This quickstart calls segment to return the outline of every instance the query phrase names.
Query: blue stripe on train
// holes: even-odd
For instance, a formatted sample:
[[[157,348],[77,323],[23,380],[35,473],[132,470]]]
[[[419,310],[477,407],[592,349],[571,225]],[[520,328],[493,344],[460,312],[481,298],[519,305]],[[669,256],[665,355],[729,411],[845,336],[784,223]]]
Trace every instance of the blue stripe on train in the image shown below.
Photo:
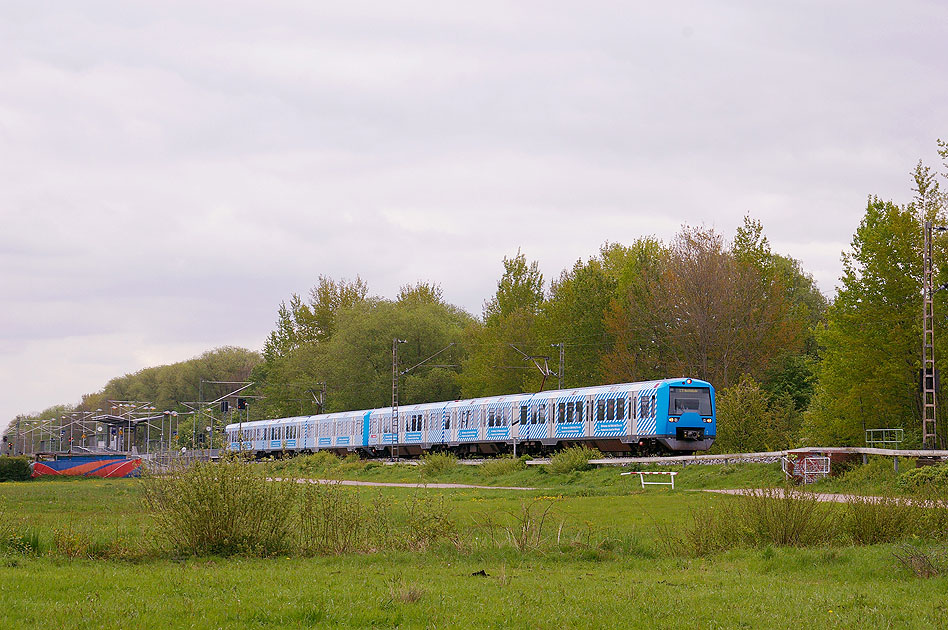
[[[612,421],[608,422],[595,422],[594,435],[599,436],[615,436],[624,435],[626,432],[626,421]]]
[[[555,437],[578,437],[583,435],[584,431],[582,423],[561,423],[556,426]]]

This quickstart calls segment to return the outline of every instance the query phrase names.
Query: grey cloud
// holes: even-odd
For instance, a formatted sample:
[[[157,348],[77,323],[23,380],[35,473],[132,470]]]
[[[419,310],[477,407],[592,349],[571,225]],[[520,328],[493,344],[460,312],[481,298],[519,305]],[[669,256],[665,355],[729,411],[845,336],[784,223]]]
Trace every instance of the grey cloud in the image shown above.
[[[607,241],[628,242],[645,234],[670,239],[682,224],[710,225],[730,236],[746,212],[761,219],[776,250],[801,259],[829,294],[840,271],[839,258],[871,193],[903,202],[911,197],[908,172],[919,157],[931,158],[948,94],[942,32],[948,9],[932,2],[768,5],[755,2],[652,4],[646,3],[486,2],[462,6],[445,3],[177,2],[49,1],[0,8],[0,287],[7,300],[0,314],[0,372],[11,392],[0,401],[0,420],[95,390],[109,377],[159,362],[181,360],[215,345],[242,344],[260,348],[281,299],[311,287],[319,274],[366,278],[373,292],[393,296],[401,284],[423,279],[442,283],[446,298],[478,314],[502,269],[500,259],[521,249],[551,278]]]

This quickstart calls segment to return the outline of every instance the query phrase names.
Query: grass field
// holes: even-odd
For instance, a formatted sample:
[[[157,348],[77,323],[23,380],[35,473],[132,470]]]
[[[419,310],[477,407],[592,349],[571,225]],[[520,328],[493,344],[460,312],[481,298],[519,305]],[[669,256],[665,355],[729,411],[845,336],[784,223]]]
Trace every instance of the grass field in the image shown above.
[[[937,559],[945,547],[942,539],[914,538],[899,542],[859,547],[838,536],[815,547],[742,546],[698,557],[679,554],[661,543],[667,533],[689,527],[700,510],[722,508],[741,499],[688,490],[703,487],[747,487],[780,481],[772,465],[684,468],[677,491],[654,487],[644,492],[613,468],[556,475],[528,468],[490,477],[486,483],[537,487],[536,491],[453,489],[362,488],[352,491],[367,500],[380,493],[398,507],[409,503],[419,493],[436,493],[465,534],[463,544],[439,544],[422,551],[390,551],[309,557],[292,554],[266,558],[177,556],[157,542],[154,518],[143,509],[141,491],[150,480],[63,480],[0,484],[0,523],[10,531],[31,531],[35,545],[31,551],[7,551],[0,556],[0,627],[98,628],[109,625],[140,628],[380,627],[647,628],[788,628],[802,625],[850,628],[928,628],[944,626],[948,577],[921,578],[894,557],[910,549]],[[543,544],[522,551],[503,541],[503,530],[490,542],[485,521],[516,524],[525,505],[552,506]],[[483,473],[459,466],[432,478],[416,468],[371,467],[366,470],[334,471],[334,475],[385,480],[485,483]],[[103,559],[67,556],[69,531],[96,532]]]

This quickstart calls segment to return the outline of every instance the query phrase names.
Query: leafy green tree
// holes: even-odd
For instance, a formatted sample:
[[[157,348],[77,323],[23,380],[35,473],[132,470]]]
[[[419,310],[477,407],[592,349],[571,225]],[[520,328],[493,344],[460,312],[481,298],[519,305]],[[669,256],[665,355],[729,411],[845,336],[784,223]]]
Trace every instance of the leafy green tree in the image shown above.
[[[717,435],[713,450],[719,453],[761,452],[785,449],[793,445],[800,426],[801,416],[790,398],[785,396],[771,398],[755,379],[745,374],[736,384],[719,392],[716,401],[717,423]]]
[[[101,391],[84,396],[77,410],[93,410],[100,408],[109,412],[107,400],[130,400],[151,402],[158,410],[171,410],[180,409],[180,403],[186,401],[197,401],[201,394],[201,381],[243,381],[248,379],[253,369],[262,360],[258,353],[238,347],[221,347],[204,353],[192,359],[168,365],[146,368],[134,373],[111,379]],[[214,392],[208,388],[206,400]]]
[[[464,397],[473,397],[538,390],[543,378],[533,365],[525,360],[524,355],[541,354],[541,347],[537,337],[536,320],[544,300],[543,279],[536,261],[528,263],[525,256],[519,251],[514,258],[504,258],[504,273],[498,282],[496,294],[484,304],[483,323],[474,322],[468,327],[464,342],[470,351],[464,363],[460,379]]]
[[[368,300],[339,312],[336,332],[326,346],[325,362],[320,367],[330,391],[329,410],[339,410],[384,407],[391,404],[392,386],[392,343],[395,338],[406,340],[398,347],[400,371],[410,370],[403,378],[406,386],[401,397],[401,403],[433,402],[427,396],[437,396],[436,400],[455,399],[459,394],[455,374],[462,359],[460,341],[471,319],[464,311],[452,306],[433,303],[414,303],[406,304],[381,300]],[[441,354],[422,365],[418,365],[442,349]]]
[[[439,304],[444,305],[443,292],[441,286],[435,283],[422,282],[418,282],[414,285],[405,284],[400,289],[396,301],[401,304],[409,305],[414,304]]]
[[[709,229],[685,228],[678,234],[663,258],[656,259],[630,284],[627,294],[612,304],[605,323],[615,339],[615,347],[603,359],[605,377],[610,380],[639,380],[676,375],[692,375],[709,380],[718,387],[727,388],[746,374],[760,377],[781,353],[799,347],[802,324],[794,318],[783,288],[770,269],[769,249],[757,226],[751,224],[745,233],[739,232],[737,249],[726,247],[722,236]]]
[[[277,357],[282,356],[305,344],[324,342],[331,338],[335,324],[336,313],[341,309],[350,307],[366,299],[368,288],[358,275],[354,281],[343,280],[339,281],[320,275],[317,284],[310,291],[310,299],[305,303],[298,294],[292,294],[288,305],[285,301],[280,304],[276,326],[265,342],[263,356],[268,363]]]
[[[806,434],[809,441],[824,444],[863,444],[865,428],[911,428],[916,425],[918,393],[915,372],[920,362],[921,316],[922,234],[921,223],[914,207],[902,207],[872,197],[853,238],[850,251],[843,255],[843,276],[835,301],[829,308],[827,326],[818,335],[822,356],[814,401],[807,415]]]
[[[513,259],[505,257],[503,261],[504,271],[495,294],[484,306],[484,320],[489,326],[519,310],[534,315],[538,313],[544,298],[544,282],[536,261],[528,263],[525,256],[519,251]]]

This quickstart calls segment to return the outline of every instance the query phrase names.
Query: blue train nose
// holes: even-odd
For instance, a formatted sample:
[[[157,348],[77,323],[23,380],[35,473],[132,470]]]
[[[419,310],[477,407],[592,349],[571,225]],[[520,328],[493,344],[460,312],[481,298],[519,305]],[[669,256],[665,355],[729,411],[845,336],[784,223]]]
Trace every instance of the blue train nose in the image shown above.
[[[680,415],[679,426],[696,426],[694,427],[702,426],[702,419],[700,415],[696,412],[687,412]]]

